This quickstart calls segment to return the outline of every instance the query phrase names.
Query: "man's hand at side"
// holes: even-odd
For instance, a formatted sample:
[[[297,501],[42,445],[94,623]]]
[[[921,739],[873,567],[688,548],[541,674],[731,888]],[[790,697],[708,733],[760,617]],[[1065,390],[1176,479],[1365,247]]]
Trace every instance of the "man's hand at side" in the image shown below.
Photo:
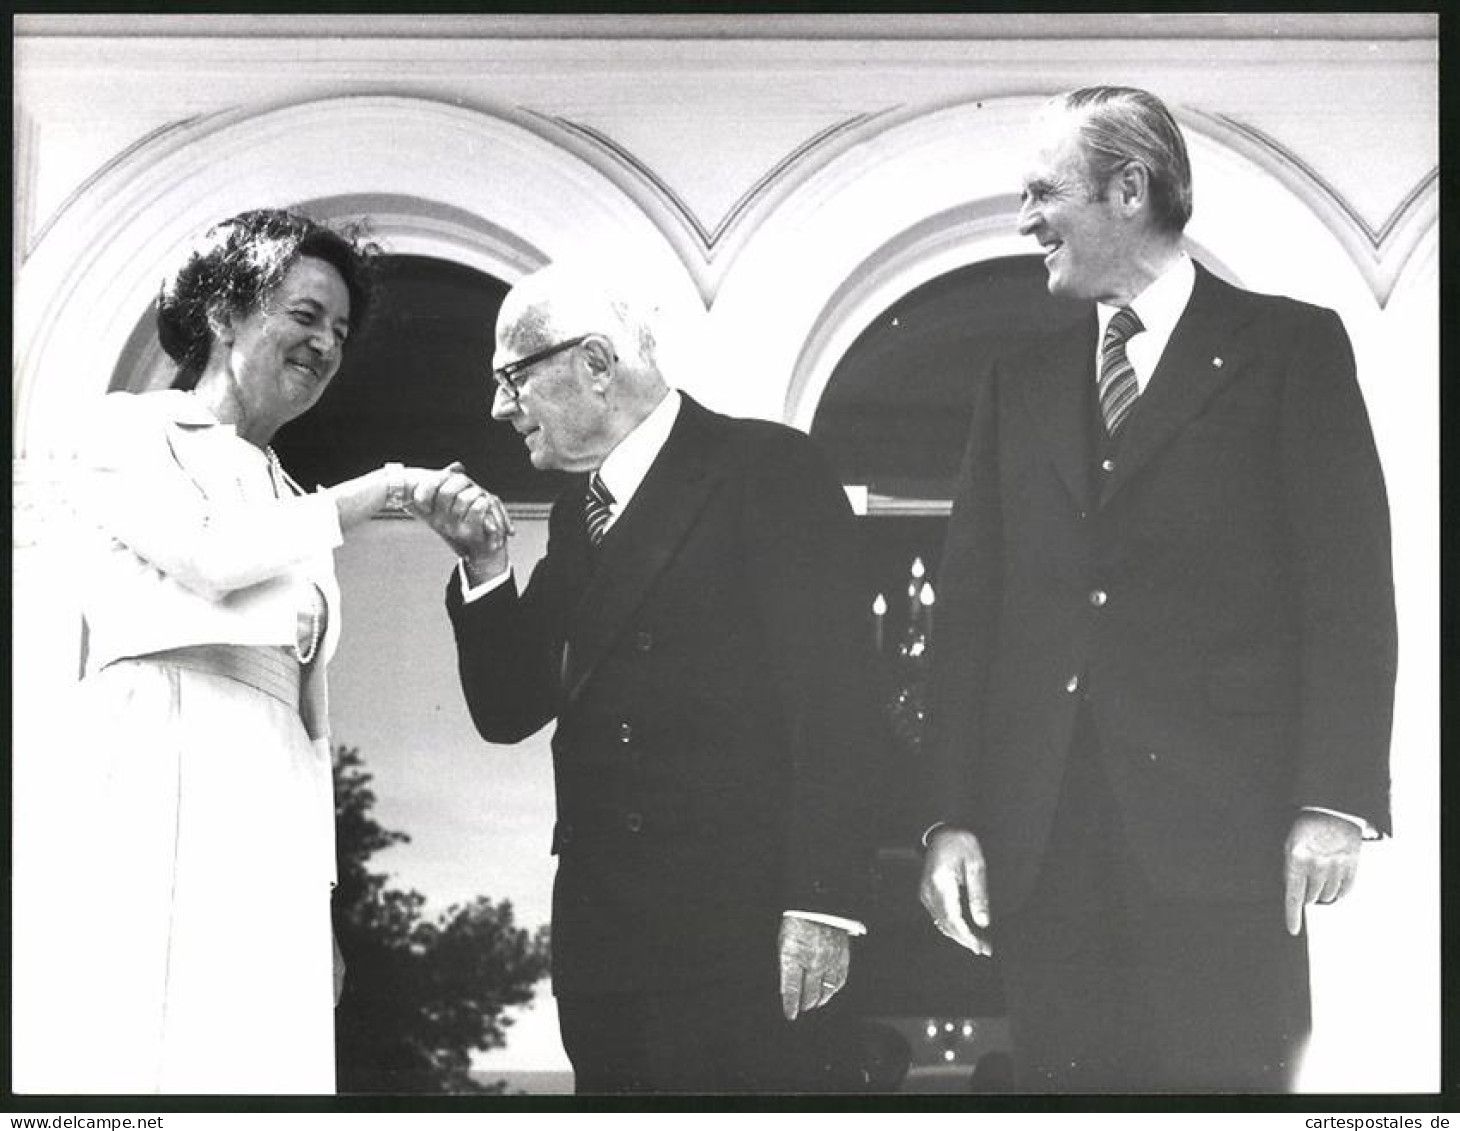
[[[1305,809],[1295,820],[1285,846],[1286,923],[1289,934],[1296,936],[1302,930],[1305,906],[1315,903],[1333,903],[1345,895],[1352,885],[1357,871],[1363,833],[1355,822],[1324,812]]]
[[[849,973],[851,942],[849,932],[841,928],[787,914],[782,920],[779,935],[779,960],[781,997],[784,1016],[789,1020],[827,1003],[845,984]]]
[[[919,891],[920,900],[939,931],[960,945],[979,955],[992,956],[992,946],[985,934],[990,922],[985,860],[977,837],[965,830],[944,826],[931,833]]]

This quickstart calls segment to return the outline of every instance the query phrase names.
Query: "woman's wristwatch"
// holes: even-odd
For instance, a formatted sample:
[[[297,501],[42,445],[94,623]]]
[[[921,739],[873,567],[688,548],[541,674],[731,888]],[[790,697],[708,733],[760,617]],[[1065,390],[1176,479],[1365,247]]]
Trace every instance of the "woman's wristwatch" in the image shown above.
[[[409,487],[405,473],[404,465],[398,462],[387,462],[383,465],[387,476],[387,486],[385,502],[385,510],[404,511],[409,500]]]

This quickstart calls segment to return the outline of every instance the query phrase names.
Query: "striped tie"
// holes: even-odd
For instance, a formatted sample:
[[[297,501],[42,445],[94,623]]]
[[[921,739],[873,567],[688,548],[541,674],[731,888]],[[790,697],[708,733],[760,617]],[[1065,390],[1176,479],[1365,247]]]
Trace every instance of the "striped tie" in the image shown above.
[[[584,499],[586,525],[590,540],[595,547],[599,544],[604,536],[611,514],[611,508],[615,500],[596,471],[592,476]]]
[[[1134,371],[1127,357],[1126,342],[1144,329],[1139,317],[1130,308],[1120,308],[1111,318],[1102,343],[1098,390],[1101,412],[1109,435],[1114,438],[1139,396],[1139,388]]]

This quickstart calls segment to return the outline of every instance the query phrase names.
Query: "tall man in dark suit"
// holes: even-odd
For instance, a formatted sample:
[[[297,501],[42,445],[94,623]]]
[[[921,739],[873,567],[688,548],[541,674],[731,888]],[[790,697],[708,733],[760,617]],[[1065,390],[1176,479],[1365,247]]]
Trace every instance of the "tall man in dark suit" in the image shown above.
[[[1090,88],[1055,99],[1041,114],[1018,225],[1044,249],[1050,291],[1097,304],[1080,330],[992,368],[977,383],[971,435],[947,538],[934,655],[937,728],[922,899],[939,930],[977,954],[1000,955],[1020,1088],[1041,1091],[1286,1089],[1310,1026],[1304,907],[1341,898],[1354,878],[1362,838],[1389,832],[1388,757],[1396,647],[1387,499],[1347,337],[1334,312],[1228,286],[1183,254],[1181,233],[1191,211],[1190,169],[1179,128],[1157,98],[1129,88]]]
[[[571,269],[547,268],[514,286],[498,314],[493,415],[520,431],[535,467],[580,472],[552,508],[547,554],[520,595],[508,567],[508,516],[499,501],[459,474],[420,490],[414,504],[462,558],[446,593],[464,693],[477,729],[491,742],[515,742],[553,720],[557,815],[552,846],[558,857],[552,920],[553,977],[563,1039],[581,1092],[798,1090],[843,1084],[819,1057],[835,1043],[810,1039],[827,1021],[817,1013],[847,982],[852,936],[861,932],[867,754],[877,732],[869,704],[865,617],[852,574],[856,532],[846,497],[807,437],[783,426],[721,417],[668,386],[659,369],[653,325],[642,309]]]

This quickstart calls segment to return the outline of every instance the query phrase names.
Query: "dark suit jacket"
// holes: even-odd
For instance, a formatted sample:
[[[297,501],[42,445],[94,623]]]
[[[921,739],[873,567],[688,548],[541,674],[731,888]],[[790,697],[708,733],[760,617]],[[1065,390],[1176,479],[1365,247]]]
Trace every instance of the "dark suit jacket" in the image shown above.
[[[1386,494],[1346,335],[1333,311],[1232,288],[1199,267],[1193,295],[1138,406],[1123,428],[1113,473],[1095,473],[1094,321],[1030,354],[994,366],[978,383],[968,451],[946,543],[934,659],[933,818],[971,829],[982,837],[995,911],[1018,908],[1030,890],[1047,840],[1081,699],[1091,712],[1131,853],[1158,891],[1173,897],[1251,899],[1282,892],[1282,845],[1298,807],[1315,805],[1357,815],[1388,831],[1388,749],[1395,669],[1396,635]]]
[[[552,847],[559,857],[552,924],[554,985],[558,994],[691,988],[721,978],[755,979],[774,990],[780,914],[788,908],[855,918],[864,915],[866,767],[878,725],[869,694],[867,621],[853,573],[856,532],[847,500],[809,439],[787,427],[714,415],[686,396],[672,433],[644,481],[593,557],[582,522],[583,481],[575,479],[552,509],[547,553],[520,599],[511,583],[464,607],[454,580],[447,590],[465,696],[477,728],[490,742],[515,742],[557,717],[553,747],[558,812]]]

